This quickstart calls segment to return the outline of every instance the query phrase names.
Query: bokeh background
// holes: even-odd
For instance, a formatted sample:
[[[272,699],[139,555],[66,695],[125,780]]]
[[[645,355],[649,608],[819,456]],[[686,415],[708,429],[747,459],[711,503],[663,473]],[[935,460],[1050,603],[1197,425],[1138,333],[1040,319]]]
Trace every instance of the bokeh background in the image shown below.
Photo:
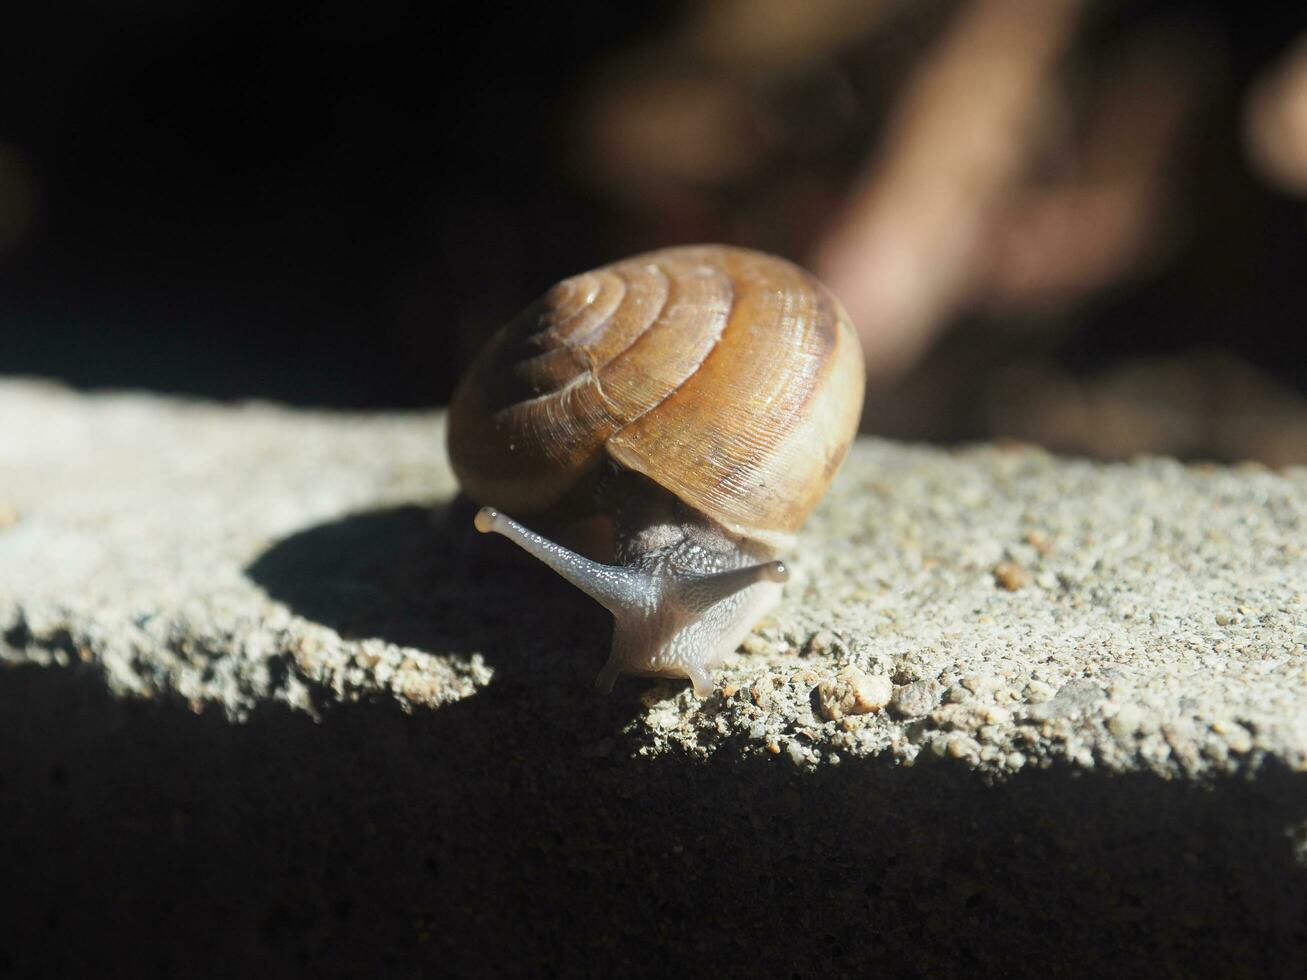
[[[133,387],[222,399],[263,398],[310,406],[381,409],[441,405],[477,344],[555,279],[646,248],[716,240],[776,251],[814,268],[846,303],[863,337],[872,383],[864,427],[889,436],[929,440],[1014,439],[1111,459],[1152,451],[1199,459],[1307,463],[1307,14],[1299,4],[1058,0],[707,0],[675,3],[427,4],[384,11],[350,3],[126,2],[55,4],[6,31],[0,63],[0,374],[40,375],[87,388]]]

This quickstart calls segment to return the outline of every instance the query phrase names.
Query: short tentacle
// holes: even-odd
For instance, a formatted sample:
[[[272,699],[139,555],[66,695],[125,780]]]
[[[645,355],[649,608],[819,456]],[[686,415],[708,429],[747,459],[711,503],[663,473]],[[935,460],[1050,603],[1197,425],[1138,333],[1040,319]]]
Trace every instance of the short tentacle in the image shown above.
[[[756,565],[688,578],[678,584],[678,598],[683,605],[696,612],[703,612],[722,600],[754,585],[766,582],[783,583],[789,580],[789,570],[782,561],[772,561]]]

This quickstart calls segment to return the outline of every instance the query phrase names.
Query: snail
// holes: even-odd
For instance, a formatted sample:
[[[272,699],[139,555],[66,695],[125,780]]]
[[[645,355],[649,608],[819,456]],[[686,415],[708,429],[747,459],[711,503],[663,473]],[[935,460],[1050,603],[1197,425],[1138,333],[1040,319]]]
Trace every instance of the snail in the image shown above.
[[[611,652],[595,683],[607,693],[620,673],[689,678],[699,698],[711,694],[713,671],[778,600],[789,570],[777,557],[792,546],[797,530],[825,493],[850,448],[860,417],[864,383],[863,357],[853,328],[837,300],[811,275],[784,259],[740,248],[704,244],[649,252],[561,281],[498,332],[474,360],[452,397],[447,432],[449,457],[463,491],[478,506],[475,528],[506,537],[606,607],[616,618]],[[515,519],[592,533],[584,555],[525,526]]]

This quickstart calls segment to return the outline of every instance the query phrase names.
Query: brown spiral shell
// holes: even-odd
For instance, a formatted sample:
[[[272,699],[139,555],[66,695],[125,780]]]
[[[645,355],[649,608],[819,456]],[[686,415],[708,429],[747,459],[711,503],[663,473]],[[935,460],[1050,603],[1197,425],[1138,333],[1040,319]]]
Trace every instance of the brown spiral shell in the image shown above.
[[[474,501],[523,516],[555,508],[592,476],[605,456],[648,477],[735,534],[783,548],[828,488],[856,433],[863,395],[863,361],[857,338],[841,306],[815,278],[788,261],[746,249],[708,245],[664,249],[624,260],[562,281],[493,337],[461,381],[451,403],[448,435],[451,463],[464,490]]]

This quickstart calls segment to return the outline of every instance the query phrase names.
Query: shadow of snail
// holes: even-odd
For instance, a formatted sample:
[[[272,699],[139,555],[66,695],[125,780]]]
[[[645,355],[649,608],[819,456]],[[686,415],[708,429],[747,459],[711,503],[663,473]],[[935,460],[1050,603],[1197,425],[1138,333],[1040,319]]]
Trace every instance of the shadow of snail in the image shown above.
[[[496,673],[496,683],[539,681],[542,673],[583,677],[594,670],[602,654],[593,639],[605,629],[605,615],[542,567],[525,560],[505,542],[487,542],[472,530],[473,507],[460,498],[435,508],[407,505],[354,513],[296,532],[273,545],[248,566],[245,573],[271,597],[305,619],[332,628],[345,640],[376,639],[438,655],[466,657],[479,652]]]

